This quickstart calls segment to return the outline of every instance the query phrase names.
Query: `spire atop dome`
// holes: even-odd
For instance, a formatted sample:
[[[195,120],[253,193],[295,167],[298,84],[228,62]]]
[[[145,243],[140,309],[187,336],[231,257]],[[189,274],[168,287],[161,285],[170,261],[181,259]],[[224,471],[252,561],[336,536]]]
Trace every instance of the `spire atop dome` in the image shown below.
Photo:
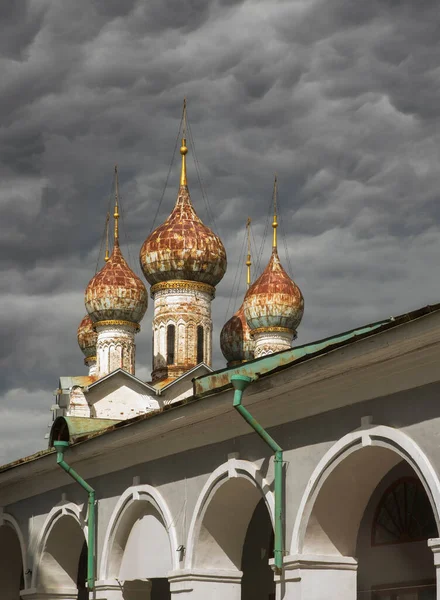
[[[273,246],[273,251],[277,251],[277,229],[278,225],[277,214],[277,176],[275,173],[274,183],[273,194],[273,198],[274,212],[272,225],[273,229],[273,241],[272,248]]]
[[[191,201],[187,180],[186,163],[186,156],[188,150],[184,136],[180,150],[182,158],[182,163],[179,188],[176,203],[171,213],[164,223],[156,228],[145,241],[140,251],[140,264],[146,279],[152,286],[158,283],[163,283],[175,280],[184,280],[205,283],[213,287],[217,285],[225,274],[227,263],[225,249],[219,237],[200,220]],[[186,135],[187,120],[185,99],[183,107],[183,134]]]
[[[120,215],[119,214],[119,189],[118,174],[117,165],[115,165],[115,204],[113,218],[114,216],[114,244],[119,246],[119,223],[118,223]]]
[[[246,261],[247,273],[247,288],[249,288],[251,284],[251,257],[250,236],[250,231],[251,219],[252,218],[248,217],[246,225],[247,237],[247,257]]]
[[[105,239],[106,237],[105,246],[105,252],[104,261],[107,263],[110,257],[109,252],[109,223],[110,215],[108,211],[107,213],[106,219],[105,234]]]
[[[186,145],[186,97],[183,103],[183,114],[182,118],[183,126],[182,131],[183,135],[182,140],[182,144],[180,149],[180,153],[182,157],[181,173],[180,182],[180,186],[187,186],[186,158],[186,154],[188,153],[188,149]]]

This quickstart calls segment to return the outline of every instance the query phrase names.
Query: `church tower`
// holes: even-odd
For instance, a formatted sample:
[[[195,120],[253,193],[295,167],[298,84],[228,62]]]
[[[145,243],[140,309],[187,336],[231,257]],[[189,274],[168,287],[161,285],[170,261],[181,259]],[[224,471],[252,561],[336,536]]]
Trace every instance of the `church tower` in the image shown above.
[[[188,151],[186,144],[186,107],[184,103],[183,124],[183,137],[180,152],[182,161],[179,191],[174,209],[164,223],[154,230],[144,243],[140,252],[140,262],[144,275],[151,286],[151,295],[154,301],[153,336],[153,360],[152,381],[156,382],[166,378],[175,379],[201,362],[212,365],[212,330],[211,303],[215,295],[215,287],[225,274],[227,262],[225,249],[220,239],[198,217],[192,204],[187,181],[186,158]]]
[[[273,198],[274,204],[272,253],[268,264],[261,275],[248,290],[243,303],[244,314],[254,341],[254,352],[255,358],[291,348],[292,341],[296,338],[296,330],[301,321],[304,310],[304,299],[300,289],[288,275],[282,266],[278,255],[277,240],[277,229],[278,225],[277,212],[277,181],[275,177]]]
[[[100,378],[119,368],[123,369],[131,374],[135,374],[135,335],[140,329],[140,323],[147,309],[148,296],[145,286],[130,268],[124,258],[119,245],[119,197],[117,168],[115,168],[114,242],[113,250],[105,265],[90,281],[85,292],[85,306],[97,333],[96,346],[96,374]]]

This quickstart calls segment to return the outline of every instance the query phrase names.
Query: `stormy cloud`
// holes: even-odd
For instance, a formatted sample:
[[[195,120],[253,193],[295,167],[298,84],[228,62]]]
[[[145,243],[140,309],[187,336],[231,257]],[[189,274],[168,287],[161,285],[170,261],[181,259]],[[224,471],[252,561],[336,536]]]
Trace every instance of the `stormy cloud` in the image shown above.
[[[169,213],[176,198],[179,164],[175,155],[167,187],[163,193],[179,130],[183,97],[187,98],[189,119],[197,153],[190,145],[189,181],[192,200],[200,217],[220,235],[228,253],[228,271],[214,300],[214,367],[224,366],[218,341],[221,326],[239,306],[245,290],[242,264],[238,265],[247,215],[253,219],[254,268],[264,240],[259,269],[267,260],[270,242],[267,230],[274,172],[278,173],[282,261],[305,295],[305,316],[297,334],[300,344],[438,301],[439,238],[440,56],[438,3],[388,0],[354,3],[349,0],[224,1],[177,0],[5,1],[0,6],[0,283],[1,299],[0,402],[1,462],[42,448],[59,375],[86,374],[75,333],[84,312],[83,291],[102,260],[101,245],[106,213],[110,206],[114,163],[120,167],[123,253],[139,276],[138,251],[145,238]],[[137,376],[149,379],[152,302],[137,339]],[[27,444],[12,445],[18,428],[22,433],[25,416]]]

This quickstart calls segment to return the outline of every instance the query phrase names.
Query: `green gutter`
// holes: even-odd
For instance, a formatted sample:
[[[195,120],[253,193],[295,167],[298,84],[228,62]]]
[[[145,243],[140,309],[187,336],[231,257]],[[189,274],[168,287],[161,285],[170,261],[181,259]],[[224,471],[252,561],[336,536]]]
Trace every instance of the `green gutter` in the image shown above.
[[[283,523],[284,519],[283,508],[283,450],[242,404],[242,393],[253,380],[245,375],[232,375],[231,382],[234,388],[234,395],[233,406],[270,448],[274,453],[274,476],[275,517],[274,546],[274,561],[277,574],[281,573],[283,565]]]
[[[88,493],[88,521],[87,519],[88,530],[87,583],[89,591],[94,590],[95,578],[95,563],[94,559],[95,551],[95,491],[85,480],[80,477],[77,472],[64,461],[64,453],[70,442],[62,441],[54,441],[53,445],[57,452],[57,464],[69,475]]]

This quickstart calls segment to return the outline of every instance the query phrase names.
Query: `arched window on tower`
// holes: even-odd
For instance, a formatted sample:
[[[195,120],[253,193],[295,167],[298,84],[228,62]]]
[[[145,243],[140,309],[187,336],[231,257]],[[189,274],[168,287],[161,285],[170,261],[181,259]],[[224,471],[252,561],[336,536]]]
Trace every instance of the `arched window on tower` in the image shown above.
[[[204,361],[204,329],[202,325],[198,325],[200,326],[197,326],[197,364],[198,364]]]
[[[167,326],[167,364],[170,365],[174,364],[175,360],[175,325],[171,324]]]
[[[405,477],[394,482],[384,493],[377,507],[373,523],[372,534],[372,546],[395,544],[419,541],[437,537],[437,527],[429,499],[419,479],[412,477]]]

